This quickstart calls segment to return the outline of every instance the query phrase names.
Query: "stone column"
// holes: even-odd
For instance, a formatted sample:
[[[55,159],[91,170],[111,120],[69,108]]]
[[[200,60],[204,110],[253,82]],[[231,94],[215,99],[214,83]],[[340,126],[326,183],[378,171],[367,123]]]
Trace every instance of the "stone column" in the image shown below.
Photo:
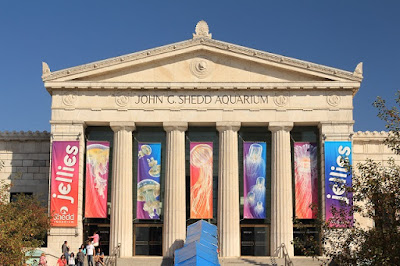
[[[164,128],[167,133],[166,164],[164,207],[163,248],[163,256],[168,257],[173,257],[174,251],[182,246],[186,237],[186,192],[185,181],[186,177],[185,172],[185,132],[189,124],[185,122],[164,122]]]
[[[291,242],[293,239],[293,213],[292,190],[292,182],[290,132],[294,124],[290,122],[271,122],[269,125],[269,129],[272,133],[272,141],[271,176],[272,180],[271,185],[271,255],[281,257],[283,255],[281,247],[282,243],[286,246],[289,256],[294,256],[294,248]]]
[[[240,128],[241,124],[240,122],[221,122],[216,125],[219,132],[219,168],[218,191],[218,227],[219,245],[220,257],[240,257],[240,237],[239,192],[238,153],[238,137],[237,132]]]
[[[84,175],[85,141],[84,135],[86,126],[84,121],[50,121],[51,127],[51,137],[50,150],[52,147],[52,141],[79,141],[79,169],[78,200],[78,215],[77,219],[78,223],[77,227],[51,227],[48,236],[48,248],[46,249],[46,253],[53,254],[59,254],[61,246],[66,240],[71,247],[77,247],[81,245],[83,238],[83,199]],[[51,169],[49,169],[49,195],[50,197],[51,182]],[[50,210],[50,198],[49,199],[48,205]],[[51,156],[52,150],[51,149],[50,158],[51,161]]]
[[[135,124],[132,122],[111,122],[110,125],[114,132],[113,155],[113,160],[111,196],[111,214],[110,237],[110,252],[112,252],[117,245],[121,243],[120,254],[121,257],[131,257],[133,250],[133,206],[132,202],[133,196],[132,177],[132,133],[135,129]]]

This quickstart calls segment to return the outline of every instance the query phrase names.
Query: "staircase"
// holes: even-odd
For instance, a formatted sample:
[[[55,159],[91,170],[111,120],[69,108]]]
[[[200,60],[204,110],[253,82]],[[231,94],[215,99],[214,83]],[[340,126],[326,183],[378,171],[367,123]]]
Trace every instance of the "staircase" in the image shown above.
[[[221,265],[232,266],[246,265],[273,266],[285,266],[285,258],[265,257],[240,257],[238,258],[220,258],[219,260]],[[168,266],[173,265],[173,260],[161,257],[134,257],[130,258],[118,258],[118,266],[129,266],[133,265],[146,266]],[[320,265],[324,262],[315,259],[304,257],[292,257],[291,260],[294,266],[315,266]]]

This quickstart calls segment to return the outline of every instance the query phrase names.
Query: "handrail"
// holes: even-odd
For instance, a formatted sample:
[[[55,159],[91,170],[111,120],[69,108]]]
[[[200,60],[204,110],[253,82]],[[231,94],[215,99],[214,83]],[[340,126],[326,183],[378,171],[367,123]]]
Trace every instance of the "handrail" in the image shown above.
[[[283,242],[280,247],[281,250],[282,248],[282,252],[285,260],[285,266],[294,266],[294,265],[289,256],[286,245]]]
[[[117,260],[120,256],[120,253],[121,243],[118,243],[118,244],[113,250],[110,255],[106,258],[105,263],[106,266],[117,266]]]

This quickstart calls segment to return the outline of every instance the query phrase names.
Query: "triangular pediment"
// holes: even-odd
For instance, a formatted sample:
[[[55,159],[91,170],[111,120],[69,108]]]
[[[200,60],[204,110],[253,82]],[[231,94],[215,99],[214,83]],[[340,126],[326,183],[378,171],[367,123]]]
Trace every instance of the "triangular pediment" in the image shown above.
[[[194,39],[135,53],[108,59],[80,66],[53,72],[45,65],[42,78],[46,82],[69,82],[144,83],[148,82],[175,83],[200,83],[259,83],[282,82],[361,82],[363,73],[345,71],[252,49],[211,39]]]

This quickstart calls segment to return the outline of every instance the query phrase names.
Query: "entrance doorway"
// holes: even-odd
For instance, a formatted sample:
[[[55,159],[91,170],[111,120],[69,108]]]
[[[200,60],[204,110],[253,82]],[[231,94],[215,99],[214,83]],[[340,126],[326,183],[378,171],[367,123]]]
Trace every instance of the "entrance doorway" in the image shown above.
[[[241,256],[270,256],[270,229],[268,225],[260,225],[262,224],[255,225],[241,224]]]
[[[162,236],[163,224],[134,224],[134,249],[133,253],[136,257],[138,255],[151,256],[162,256]]]

